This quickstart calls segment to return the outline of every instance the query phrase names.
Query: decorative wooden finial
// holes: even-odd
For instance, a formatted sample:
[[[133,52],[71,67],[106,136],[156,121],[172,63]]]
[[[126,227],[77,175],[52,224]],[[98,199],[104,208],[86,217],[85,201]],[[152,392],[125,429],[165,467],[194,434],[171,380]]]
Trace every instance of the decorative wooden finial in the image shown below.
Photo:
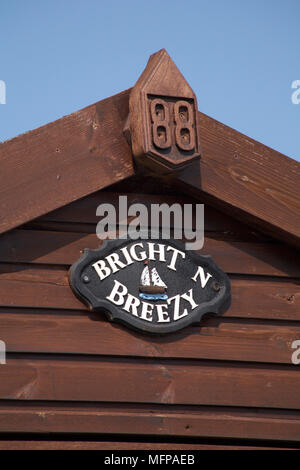
[[[151,56],[145,69],[132,90],[129,105],[129,119],[126,130],[130,135],[133,156],[139,164],[160,172],[164,170],[170,171],[183,168],[194,160],[200,157],[200,148],[198,122],[198,112],[196,96],[166,51],[162,49]]]

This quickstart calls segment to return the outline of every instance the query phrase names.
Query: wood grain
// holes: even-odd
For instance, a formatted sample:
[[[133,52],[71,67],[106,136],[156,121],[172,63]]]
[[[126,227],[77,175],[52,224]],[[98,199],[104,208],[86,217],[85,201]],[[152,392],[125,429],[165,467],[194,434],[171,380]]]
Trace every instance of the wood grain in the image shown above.
[[[123,123],[128,113],[128,100],[129,92],[125,91],[108,99],[104,100],[54,122],[9,141],[0,144],[0,233],[4,232],[84,196],[130,176],[134,174],[131,152],[122,131]]]
[[[227,445],[205,444],[186,443],[144,442],[135,442],[131,441],[127,442],[111,441],[68,441],[59,440],[55,441],[44,440],[40,441],[36,440],[25,440],[21,441],[13,440],[10,441],[0,440],[0,450],[145,450],[149,451],[156,450],[238,450],[285,450],[284,447],[278,446],[275,447],[242,445]]]
[[[207,116],[199,112],[199,126],[201,138],[202,156],[200,162],[196,162],[182,171],[175,182],[183,191],[198,197],[204,202],[210,203],[220,208],[231,215],[269,234],[299,247],[300,243],[300,194],[299,189],[300,167],[299,163]]]
[[[1,144],[0,151],[0,159],[2,167],[1,191],[1,232],[14,227],[57,208],[133,174],[130,152],[125,138],[120,135],[120,123],[127,115],[129,90],[37,130]],[[185,170],[177,181],[185,191],[192,193],[204,202],[209,202],[273,235],[290,243],[299,244],[299,164],[294,161],[199,112],[202,148],[203,152],[201,161],[193,168]],[[106,175],[99,173],[103,161],[101,155],[103,149],[106,153],[105,167]],[[113,171],[112,165],[107,163],[117,159],[118,163],[115,178],[110,177]],[[85,158],[87,149],[98,158]],[[88,177],[82,179],[82,171],[87,171]],[[111,152],[111,158],[107,158],[107,151]],[[28,155],[24,161],[25,150]],[[41,159],[41,147],[44,151]],[[11,164],[13,158],[15,165]]]
[[[73,356],[72,360],[62,357],[55,358],[44,356],[38,359],[34,356],[14,357],[8,356],[6,365],[0,368],[0,399],[11,400],[39,400],[138,403],[198,405],[299,409],[300,405],[299,387],[300,383],[300,375],[295,372],[295,366],[283,366],[241,365],[228,362],[225,368],[223,363],[208,361],[193,361],[189,362],[180,360],[125,359]]]
[[[193,198],[182,194],[171,195],[167,194],[163,194],[163,186],[162,189],[162,194],[153,194],[131,193],[123,191],[121,193],[106,191],[102,190],[88,196],[42,216],[36,221],[51,222],[67,222],[81,224],[96,224],[102,218],[96,215],[96,209],[101,204],[111,204],[115,207],[117,219],[119,223],[119,197],[124,195],[127,199],[127,207],[137,203],[145,205],[149,213],[153,204],[167,204],[171,206],[174,204],[180,205],[183,212],[185,203],[194,205],[200,202]],[[205,205],[205,229],[209,231],[241,230],[241,226],[240,222],[225,214],[209,205]],[[123,222],[127,223],[127,218]],[[173,219],[171,223],[173,226]]]
[[[87,310],[86,306],[74,296],[69,286],[67,274],[67,269],[59,268],[55,266],[0,264],[0,306],[83,310]],[[241,277],[231,276],[232,300],[230,308],[224,313],[224,317],[256,318],[299,321],[300,286],[299,281],[290,280],[282,278],[270,279],[255,277]]]
[[[128,192],[133,179],[126,180],[127,187],[117,184],[116,192],[104,191],[100,191],[67,205],[57,210],[51,212],[23,226],[23,228],[29,228],[56,231],[68,231],[92,233],[96,233],[96,224],[103,218],[96,215],[96,209],[101,204],[112,204],[116,211],[117,226],[121,222],[122,224],[130,222],[134,217],[129,217],[121,221],[119,211],[119,195],[127,197],[127,206],[138,203],[143,205],[147,208],[149,216],[153,204],[159,205],[166,204],[170,206],[179,205],[183,213],[186,204],[192,205],[194,212],[196,204],[201,202],[190,197],[179,194],[164,194],[165,188],[161,184],[160,186],[162,193],[158,194],[147,193],[143,194],[134,192],[132,193]],[[207,204],[205,204],[204,211],[205,224],[204,225],[206,235],[210,236],[212,231],[215,237],[226,239],[234,239],[242,241],[274,241],[261,233]],[[141,177],[140,188],[133,188],[142,190],[148,183]],[[193,224],[192,226],[195,230],[195,212],[193,214],[192,220]],[[170,227],[174,226],[173,217],[170,221]],[[155,192],[155,186],[148,189]],[[157,180],[154,184],[158,185]]]
[[[130,445],[135,449],[144,444],[150,448],[174,443],[158,443],[168,438],[200,441],[195,446],[218,448],[218,444],[201,444],[201,439],[237,439],[235,448],[247,446],[250,440],[277,441],[278,446],[299,442],[300,430],[300,378],[297,367],[291,364],[291,343],[300,337],[300,279],[299,259],[293,249],[254,232],[258,230],[292,244],[299,245],[299,164],[200,113],[200,131],[204,153],[201,161],[172,180],[159,177],[150,183],[164,193],[163,183],[173,184],[173,194],[142,195],[149,183],[141,175],[123,188],[129,203],[142,202],[149,208],[152,203],[205,203],[206,240],[203,254],[211,254],[220,267],[230,274],[232,286],[232,305],[222,318],[207,317],[202,324],[164,338],[147,337],[108,322],[103,314],[91,313],[72,293],[68,285],[67,270],[86,247],[97,248],[100,244],[94,233],[97,221],[96,208],[102,202],[117,204],[123,189],[98,190],[134,175],[131,151],[122,131],[128,112],[129,90],[30,133],[0,145],[1,174],[0,179],[0,233],[31,220],[31,224],[0,237],[0,336],[7,344],[7,364],[0,366],[0,448],[42,448],[46,444],[50,448],[82,448],[102,445],[109,449]],[[38,440],[31,444],[24,434],[24,441],[6,442],[13,433],[35,433]],[[79,441],[70,443],[58,439],[76,432]],[[94,435],[96,441],[85,442],[84,434]],[[51,440],[44,444],[43,436],[51,434]],[[135,186],[135,193],[127,194],[127,188]],[[190,195],[176,194],[176,187]],[[108,435],[117,442],[107,442]],[[147,442],[131,442],[136,438]]]
[[[21,401],[0,404],[0,433],[20,433],[27,432],[36,433],[37,437],[42,433],[55,433],[62,436],[67,433],[87,434],[96,435],[100,438],[101,434],[108,435],[131,436],[139,435],[139,440],[145,436],[156,436],[160,438],[178,436],[186,439],[197,438],[201,443],[201,438],[234,438],[239,439],[239,444],[248,445],[246,439],[281,440],[283,446],[285,441],[292,441],[299,442],[300,430],[300,417],[298,411],[278,410],[253,410],[240,408],[209,407],[203,406],[199,407],[154,405],[146,405],[78,403],[63,404]]]
[[[270,322],[245,321],[222,318],[207,318],[202,320],[202,325],[192,327],[168,337],[153,337],[134,332],[106,320],[103,314],[89,314],[82,312],[74,312],[6,309],[2,308],[0,312],[0,326],[1,338],[6,341],[7,352],[78,354],[88,355],[140,357],[158,358],[205,359],[232,360],[242,362],[279,363],[291,364],[291,356],[294,351],[291,346],[293,341],[300,338],[300,324],[284,325]]]
[[[85,248],[95,249],[100,247],[102,243],[95,234],[64,232],[55,232],[39,230],[27,230],[17,229],[0,237],[0,262],[53,264],[60,265],[72,265],[80,256]],[[235,273],[274,276],[295,277],[300,277],[300,256],[289,247],[276,244],[243,242],[227,240],[222,240],[206,237],[203,249],[198,253],[211,255],[220,268],[229,273]]]
[[[0,231],[3,232],[57,208],[133,174],[130,151],[125,138],[121,133],[122,124],[128,113],[128,103],[130,90],[124,92],[34,131],[0,145],[1,179],[1,217]],[[175,182],[186,192],[193,194],[203,202],[211,203],[261,230],[287,242],[299,246],[300,221],[298,181],[300,164],[199,112],[201,142],[203,154],[201,160],[182,172]]]

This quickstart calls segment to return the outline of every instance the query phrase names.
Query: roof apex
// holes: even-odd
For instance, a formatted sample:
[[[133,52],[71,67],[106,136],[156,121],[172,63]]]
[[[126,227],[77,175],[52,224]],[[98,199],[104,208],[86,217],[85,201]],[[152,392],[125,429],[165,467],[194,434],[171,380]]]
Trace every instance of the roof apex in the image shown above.
[[[129,107],[129,125],[130,139],[133,155],[138,163],[160,173],[181,169],[200,157],[200,145],[198,121],[198,108],[196,95],[164,48],[150,56],[145,69],[131,91]]]
[[[133,88],[132,93],[134,95],[136,91],[138,92],[147,88],[147,93],[166,95],[167,96],[171,95],[187,98],[194,98],[194,92],[166,50],[163,48],[151,55],[144,70]]]
[[[124,124],[128,118],[129,100],[138,91],[137,84],[130,96],[130,89],[40,128],[0,144],[0,234],[4,232],[124,179],[136,174],[132,159],[132,153],[123,133]],[[183,111],[183,123],[193,126],[201,136],[202,159],[193,161],[190,166],[174,174],[173,183],[179,185],[182,190],[229,213],[262,231],[293,245],[300,247],[300,208],[299,193],[300,163],[291,159],[197,111],[195,98],[192,109],[196,109],[193,124]],[[144,72],[136,84],[142,83],[142,91],[147,78],[161,77],[159,84],[166,84],[165,77],[170,77],[169,69],[178,77],[179,94],[185,90],[187,100],[194,100],[189,98],[190,88],[164,49],[151,56]],[[179,96],[164,96],[168,103],[174,103]],[[164,100],[155,102],[164,109]],[[149,140],[152,135],[148,128],[146,135]],[[151,68],[153,77],[148,74]],[[174,84],[170,82],[171,91]],[[166,75],[160,74],[163,69]]]

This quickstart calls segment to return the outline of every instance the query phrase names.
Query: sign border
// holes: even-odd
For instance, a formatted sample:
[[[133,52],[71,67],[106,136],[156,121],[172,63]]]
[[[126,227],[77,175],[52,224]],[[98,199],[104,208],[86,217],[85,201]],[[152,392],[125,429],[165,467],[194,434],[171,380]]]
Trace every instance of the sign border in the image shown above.
[[[127,242],[134,242],[138,241],[128,238],[120,238],[113,240],[105,240],[100,248],[96,249],[85,248],[82,255],[72,266],[69,271],[69,282],[72,289],[76,296],[89,307],[90,310],[97,312],[103,311],[110,321],[114,321],[124,324],[128,327],[141,332],[149,334],[159,334],[161,335],[178,331],[192,324],[199,324],[204,314],[222,314],[230,306],[231,298],[231,292],[230,281],[227,275],[219,268],[210,255],[201,255],[195,251],[185,250],[184,244],[178,240],[157,238],[154,239],[150,237],[146,239],[142,238],[141,241],[149,241],[159,243],[167,243],[173,245],[179,250],[184,251],[195,262],[195,266],[200,265],[207,265],[223,279],[223,283],[216,292],[216,296],[211,302],[204,302],[199,305],[188,315],[179,320],[163,324],[154,324],[133,316],[130,316],[112,303],[105,299],[100,299],[94,295],[82,279],[82,272],[85,267],[106,256],[121,247]]]

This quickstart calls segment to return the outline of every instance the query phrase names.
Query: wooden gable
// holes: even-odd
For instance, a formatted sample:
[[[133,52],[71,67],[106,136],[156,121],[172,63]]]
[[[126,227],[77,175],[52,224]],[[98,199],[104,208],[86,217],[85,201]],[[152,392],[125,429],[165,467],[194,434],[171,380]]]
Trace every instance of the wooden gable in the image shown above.
[[[113,117],[116,127],[104,127],[101,134],[94,138],[87,116],[95,110],[93,106],[58,125],[71,129],[75,121],[79,127],[74,142],[61,130],[60,139],[49,141],[51,128],[2,144],[3,155],[10,144],[12,159],[18,158],[24,164],[21,141],[28,146],[27,155],[35,138],[37,143],[30,157],[34,171],[14,173],[8,159],[3,160],[18,186],[15,190],[12,183],[3,188],[3,218],[2,231],[15,227],[0,237],[0,337],[7,346],[7,363],[0,366],[0,448],[200,449],[299,448],[300,425],[299,372],[291,360],[294,340],[300,339],[300,262],[294,247],[298,240],[295,174],[300,165],[199,113],[202,149],[200,181],[191,166],[175,177],[166,176],[158,185],[156,176],[135,175],[129,146],[121,131],[127,115],[123,108],[129,97],[126,92],[113,99]],[[117,206],[119,194],[127,194],[129,202],[156,203],[205,203],[205,242],[202,253],[209,254],[230,277],[232,289],[232,306],[221,316],[207,315],[200,324],[168,336],[154,337],[131,331],[87,309],[72,293],[68,280],[68,269],[78,258],[84,248],[97,248],[101,243],[95,234],[96,208],[100,203],[109,202]],[[37,179],[44,170],[33,159],[50,147],[66,153],[61,164],[52,165],[53,155],[44,153],[45,164],[49,161],[49,184]],[[102,153],[101,138],[105,141],[103,154],[86,169],[80,162],[86,158],[86,148]],[[109,115],[109,104],[97,105],[99,122]],[[27,204],[30,210],[17,217],[10,214],[13,207],[20,215]],[[78,176],[81,170],[82,186],[75,188]],[[55,187],[50,190],[57,173],[61,175]],[[28,193],[21,198],[22,187],[29,187]],[[119,160],[119,172],[112,162]],[[40,203],[34,197],[43,193]],[[65,190],[60,185],[64,180]]]

